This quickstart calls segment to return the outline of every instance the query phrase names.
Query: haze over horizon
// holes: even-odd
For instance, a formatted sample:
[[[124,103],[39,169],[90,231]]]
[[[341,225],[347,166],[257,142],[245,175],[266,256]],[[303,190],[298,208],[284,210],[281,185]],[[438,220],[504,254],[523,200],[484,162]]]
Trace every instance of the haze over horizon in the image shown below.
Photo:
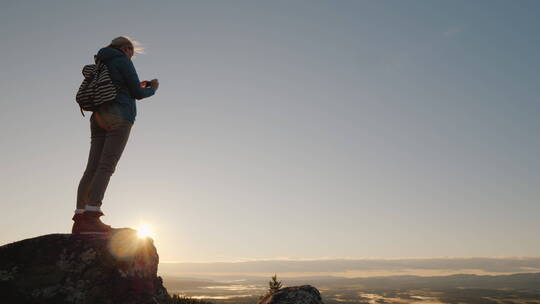
[[[151,226],[161,261],[200,262],[281,259],[301,259],[443,257],[532,257],[530,266],[538,270],[540,195],[540,74],[539,1],[293,1],[254,2],[250,1],[50,1],[3,1],[0,13],[0,88],[2,92],[0,117],[2,221],[0,245],[49,233],[69,233],[77,186],[86,164],[90,139],[88,116],[82,118],[73,97],[82,80],[81,67],[92,62],[93,55],[116,36],[127,35],[141,42],[147,52],[133,59],[141,80],[158,78],[161,86],[155,96],[137,103],[138,115],[125,151],[109,186],[103,205],[105,222],[117,227]]]
[[[160,261],[158,272],[163,276],[214,279],[243,279],[261,277],[266,279],[277,273],[281,278],[304,278],[327,277],[358,278],[413,275],[426,277],[454,275],[459,274],[487,275],[492,276],[531,273],[540,273],[540,258],[520,258],[502,257],[496,258],[462,257],[458,258],[440,257],[430,258],[397,258],[379,259],[375,258],[353,259],[326,259],[292,260],[279,259],[226,262],[209,262],[201,263]]]

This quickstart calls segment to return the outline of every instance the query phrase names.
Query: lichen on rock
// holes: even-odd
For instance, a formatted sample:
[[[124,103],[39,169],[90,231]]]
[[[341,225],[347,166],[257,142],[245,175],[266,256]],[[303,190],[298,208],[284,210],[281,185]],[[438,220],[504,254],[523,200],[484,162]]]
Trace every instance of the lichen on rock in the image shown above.
[[[274,293],[266,296],[257,303],[259,304],[323,304],[321,296],[319,291],[314,287],[310,285],[303,285],[301,286],[285,287]]]
[[[6,245],[0,247],[0,295],[2,295],[2,304],[17,303],[30,303],[57,304],[68,303],[133,304],[166,303],[168,295],[157,272],[159,258],[151,238],[139,239],[134,230],[122,229],[111,235],[94,234],[88,235],[52,234],[24,240]]]

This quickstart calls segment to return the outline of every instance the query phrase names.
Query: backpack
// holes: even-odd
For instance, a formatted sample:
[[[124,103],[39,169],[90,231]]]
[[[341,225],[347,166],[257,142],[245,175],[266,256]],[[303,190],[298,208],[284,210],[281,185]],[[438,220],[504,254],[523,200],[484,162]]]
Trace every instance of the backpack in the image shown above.
[[[118,89],[113,83],[106,65],[94,56],[95,64],[85,65],[82,70],[82,72],[84,79],[81,84],[76,95],[76,101],[80,107],[81,113],[84,117],[83,109],[85,111],[97,111],[102,104],[109,102],[114,101],[116,97]]]

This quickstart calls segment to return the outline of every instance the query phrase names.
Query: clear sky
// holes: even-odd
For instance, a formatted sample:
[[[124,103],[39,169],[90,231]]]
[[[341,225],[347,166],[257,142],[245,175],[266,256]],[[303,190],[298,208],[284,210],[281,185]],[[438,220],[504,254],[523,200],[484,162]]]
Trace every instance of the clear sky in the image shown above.
[[[540,203],[540,91],[540,1],[412,1],[2,1],[0,12],[0,130],[1,244],[45,234],[70,232],[78,182],[85,167],[90,142],[88,117],[82,118],[73,97],[82,80],[81,67],[91,62],[94,54],[116,36],[128,35],[144,44],[147,53],[133,59],[141,79],[159,78],[161,86],[155,96],[138,103],[138,115],[125,152],[113,176],[103,204],[105,222],[119,228],[147,223],[155,229],[155,240],[162,261],[196,262],[286,258],[294,259],[387,257],[482,256],[540,256]]]

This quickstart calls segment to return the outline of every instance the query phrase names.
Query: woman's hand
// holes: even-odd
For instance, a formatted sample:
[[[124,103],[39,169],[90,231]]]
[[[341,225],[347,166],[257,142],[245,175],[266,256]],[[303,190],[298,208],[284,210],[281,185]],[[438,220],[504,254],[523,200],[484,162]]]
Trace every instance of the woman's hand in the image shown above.
[[[151,83],[151,88],[155,89],[156,90],[157,90],[159,86],[159,82],[158,79],[153,79],[149,82]]]

